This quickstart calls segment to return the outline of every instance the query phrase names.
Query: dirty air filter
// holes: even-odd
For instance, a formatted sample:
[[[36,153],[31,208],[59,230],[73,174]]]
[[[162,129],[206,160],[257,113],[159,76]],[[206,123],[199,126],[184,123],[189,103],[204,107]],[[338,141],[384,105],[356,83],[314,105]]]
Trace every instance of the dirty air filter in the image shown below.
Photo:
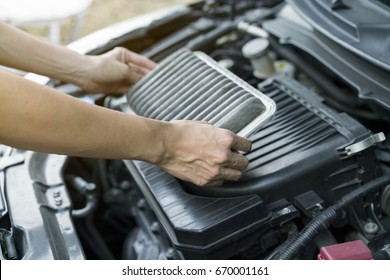
[[[275,103],[267,97],[230,72],[220,66],[208,56],[200,52],[192,52],[186,49],[181,49],[162,61],[157,68],[137,83],[127,95],[128,103],[131,109],[138,115],[160,120],[199,120],[206,121],[219,127],[229,129],[242,136],[247,136],[256,131],[267,121],[271,119],[276,109]]]

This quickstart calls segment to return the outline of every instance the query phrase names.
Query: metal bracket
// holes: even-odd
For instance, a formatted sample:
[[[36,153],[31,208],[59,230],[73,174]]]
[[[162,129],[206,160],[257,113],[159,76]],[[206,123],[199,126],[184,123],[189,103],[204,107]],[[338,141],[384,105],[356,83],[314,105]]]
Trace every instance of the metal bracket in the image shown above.
[[[356,154],[379,143],[384,141],[386,138],[383,132],[382,132],[375,134],[361,141],[354,144],[348,146],[344,148],[344,151],[347,156],[351,156]]]
[[[24,155],[17,155],[13,156],[9,156],[1,157],[0,160],[0,171],[4,171],[7,168],[23,163],[25,159]]]

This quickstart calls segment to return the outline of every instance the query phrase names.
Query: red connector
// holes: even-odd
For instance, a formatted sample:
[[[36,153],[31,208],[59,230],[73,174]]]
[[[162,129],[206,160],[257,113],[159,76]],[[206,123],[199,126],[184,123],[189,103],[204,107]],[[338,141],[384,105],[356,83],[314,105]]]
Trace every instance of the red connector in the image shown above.
[[[363,241],[359,240],[354,241],[322,247],[319,254],[317,258],[319,260],[369,260],[374,259],[370,250]]]

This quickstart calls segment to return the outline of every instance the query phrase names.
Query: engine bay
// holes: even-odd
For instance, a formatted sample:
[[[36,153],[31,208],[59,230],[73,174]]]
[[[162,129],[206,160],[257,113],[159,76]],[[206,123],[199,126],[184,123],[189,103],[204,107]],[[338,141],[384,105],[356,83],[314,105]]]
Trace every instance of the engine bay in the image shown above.
[[[171,94],[178,92],[178,105],[160,101],[148,92],[141,96],[145,99],[140,106],[135,105],[134,89],[120,98],[103,94],[87,100],[111,109],[161,119],[184,118],[200,120],[202,116],[210,116],[208,121],[224,119],[222,126],[233,130],[239,125],[243,126],[265,109],[254,106],[247,113],[242,105],[250,98],[240,92],[243,99],[233,97],[225,102],[216,101],[222,113],[207,114],[200,111],[218,90],[229,88],[226,80],[208,84],[178,83],[193,71],[192,81],[202,72],[206,78],[210,75],[193,60],[180,57],[185,51],[187,56],[200,53],[231,74],[242,80],[245,86],[262,94],[276,105],[273,117],[267,117],[267,123],[251,132],[252,150],[245,155],[249,160],[249,165],[239,182],[226,182],[220,187],[199,187],[177,179],[155,166],[139,161],[79,158],[22,151],[1,146],[0,156],[1,217],[0,221],[1,259],[155,259],[361,259],[357,248],[367,251],[366,259],[390,259],[390,159],[388,138],[390,114],[390,98],[389,61],[372,42],[375,38],[382,38],[378,45],[385,44],[389,47],[390,40],[383,40],[381,30],[351,41],[349,35],[359,33],[359,14],[369,11],[364,23],[372,28],[379,19],[381,27],[389,27],[390,7],[385,1],[341,1],[303,1],[255,0],[239,1],[208,0],[200,2],[169,14],[145,26],[130,30],[90,50],[89,54],[98,54],[121,45],[163,64],[167,57],[179,57],[181,65],[139,83],[149,90],[164,88]],[[76,97],[87,96],[72,85],[50,80],[47,84]],[[329,32],[327,19],[341,22],[336,31]],[[199,87],[206,97],[199,101],[191,99]],[[318,14],[327,15],[316,21]]]

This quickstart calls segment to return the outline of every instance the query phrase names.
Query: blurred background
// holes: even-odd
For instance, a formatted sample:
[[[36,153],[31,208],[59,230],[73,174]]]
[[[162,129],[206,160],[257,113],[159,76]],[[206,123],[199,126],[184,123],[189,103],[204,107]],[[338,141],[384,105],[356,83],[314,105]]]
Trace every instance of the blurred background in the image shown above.
[[[169,7],[170,6],[188,4],[196,2],[198,0],[158,0],[160,1],[152,0],[93,0],[91,4],[86,11],[81,25],[77,33],[77,37],[81,37],[114,23],[130,18],[134,16]],[[70,38],[70,30],[74,24],[75,18],[70,18],[60,22],[60,43],[66,44],[76,38]],[[45,36],[47,32],[47,27],[39,26],[33,26],[21,27],[26,31],[35,35],[41,36]]]
[[[127,19],[136,15],[143,14],[163,8],[175,5],[194,3],[194,0],[151,0],[94,0],[86,14],[84,25],[80,33],[81,36],[85,35],[109,25],[116,22]],[[66,29],[66,23],[64,27]]]

